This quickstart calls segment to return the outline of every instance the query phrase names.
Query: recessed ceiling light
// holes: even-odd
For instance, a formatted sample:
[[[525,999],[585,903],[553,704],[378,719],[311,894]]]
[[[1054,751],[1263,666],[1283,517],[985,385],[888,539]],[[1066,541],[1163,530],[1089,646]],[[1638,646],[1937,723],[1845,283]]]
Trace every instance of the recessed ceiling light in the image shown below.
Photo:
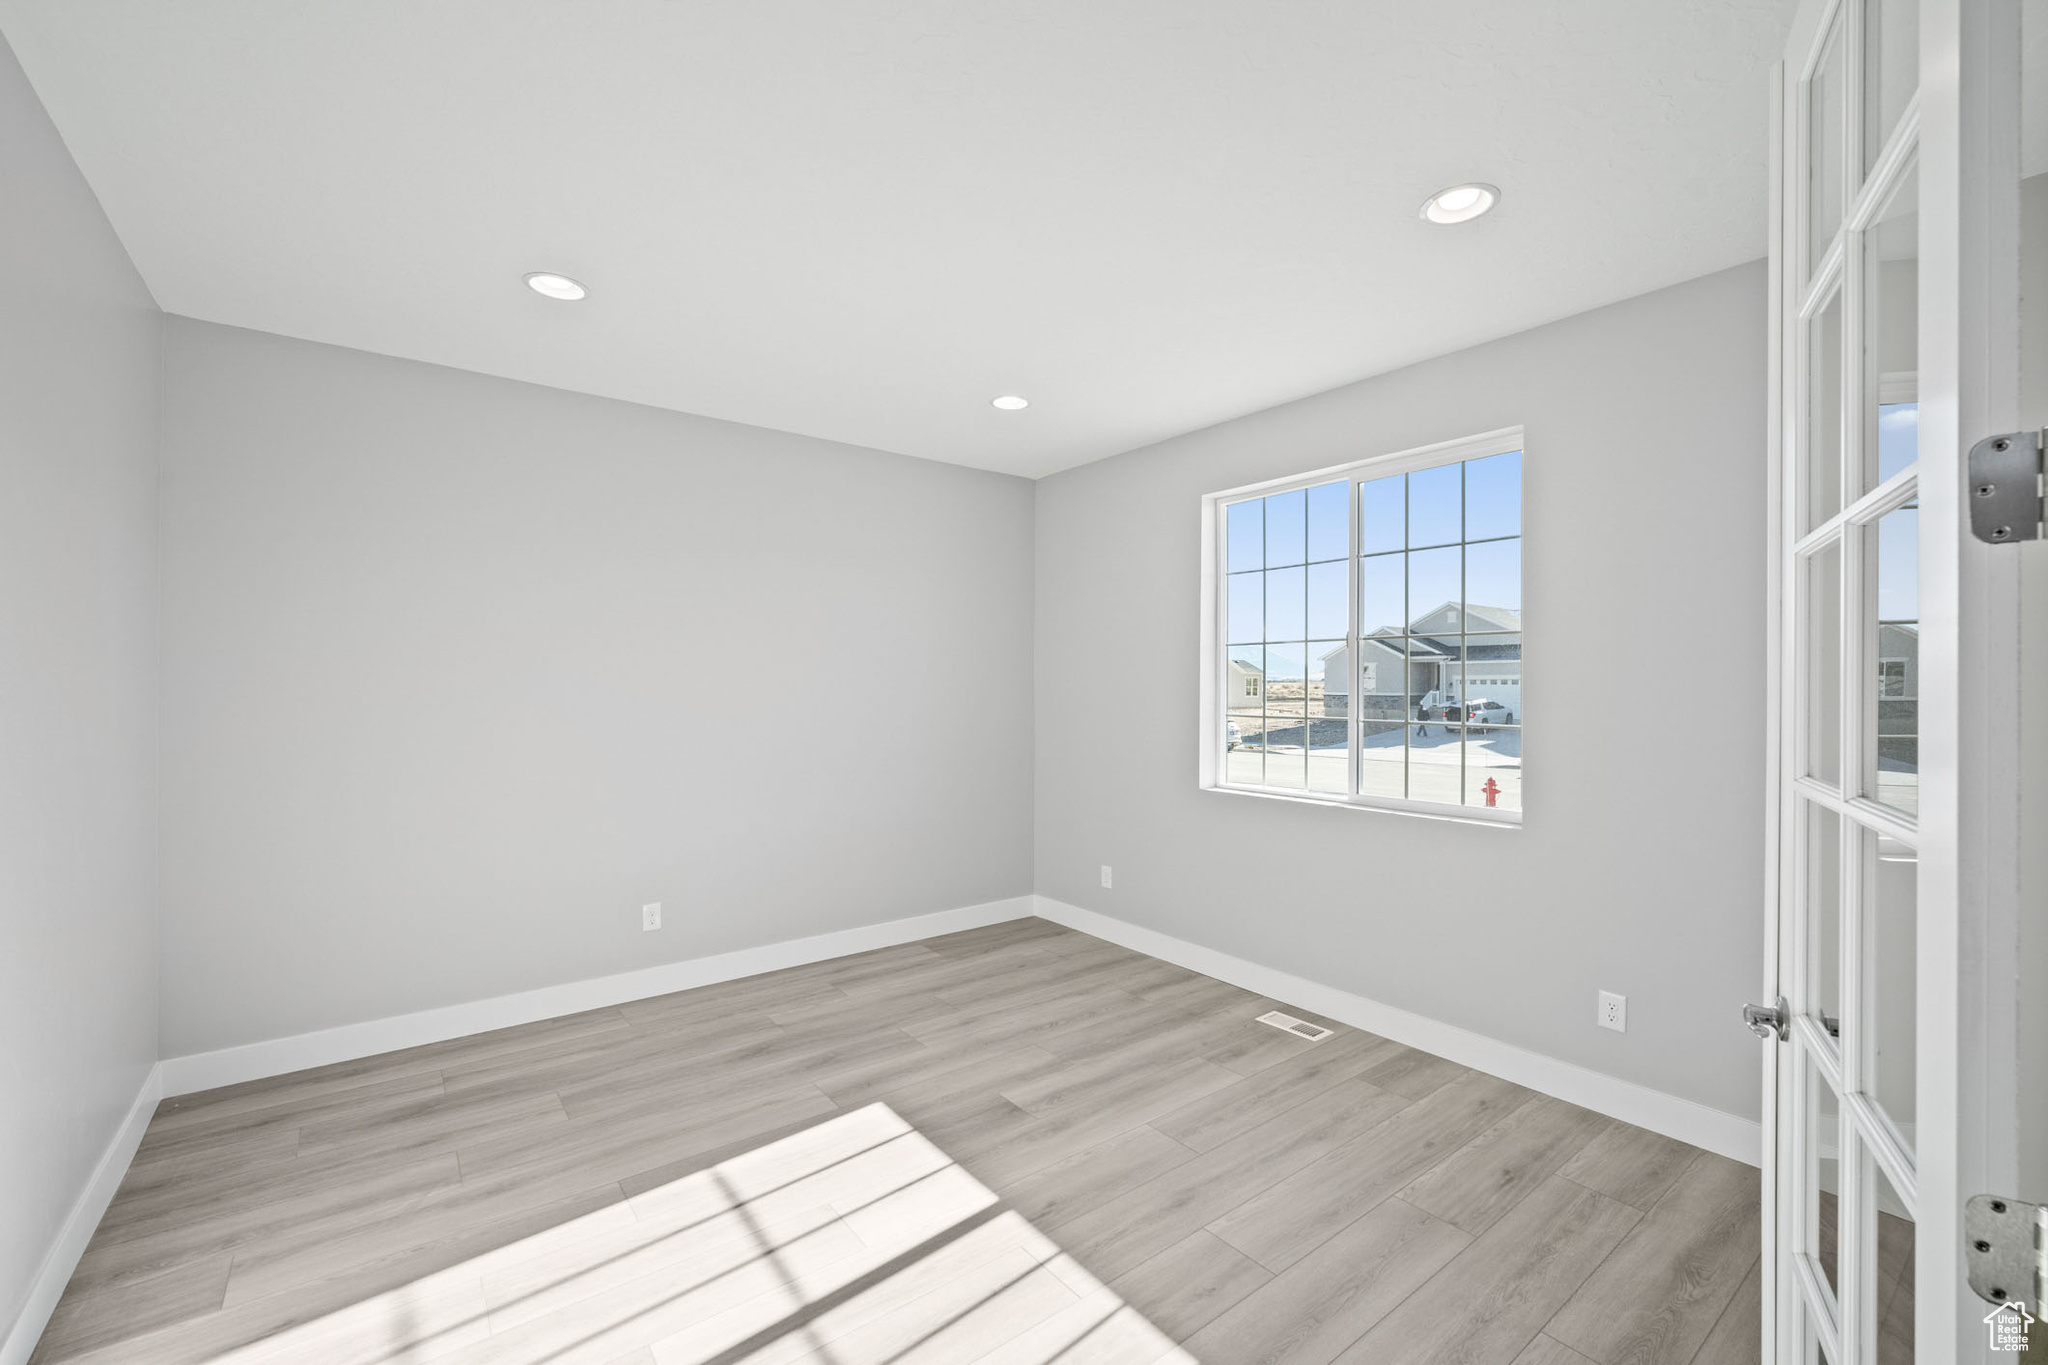
[[[1023,397],[1015,395],[1005,395],[997,397],[992,400],[992,406],[1005,411],[1021,410],[1029,406],[1029,400]]]
[[[1470,183],[1447,188],[1430,197],[1421,208],[1421,216],[1431,222],[1441,224],[1462,223],[1476,218],[1491,210],[1498,202],[1501,193],[1495,186],[1482,183]]]
[[[574,301],[586,298],[588,289],[575,279],[553,272],[533,272],[524,276],[525,283],[534,291],[546,297],[562,301]]]

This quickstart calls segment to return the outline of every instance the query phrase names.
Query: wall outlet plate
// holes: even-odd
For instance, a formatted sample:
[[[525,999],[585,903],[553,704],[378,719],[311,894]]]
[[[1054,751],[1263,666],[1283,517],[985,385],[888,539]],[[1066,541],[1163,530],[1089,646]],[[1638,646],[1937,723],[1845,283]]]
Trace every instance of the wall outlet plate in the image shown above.
[[[1598,1011],[1596,1021],[1600,1027],[1619,1032],[1626,1032],[1626,996],[1605,990],[1598,992]]]
[[[662,905],[658,903],[643,904],[641,913],[643,931],[652,931],[660,929],[662,925]]]
[[[1110,865],[1100,865],[1100,884],[1103,889],[1112,889],[1112,869]]]

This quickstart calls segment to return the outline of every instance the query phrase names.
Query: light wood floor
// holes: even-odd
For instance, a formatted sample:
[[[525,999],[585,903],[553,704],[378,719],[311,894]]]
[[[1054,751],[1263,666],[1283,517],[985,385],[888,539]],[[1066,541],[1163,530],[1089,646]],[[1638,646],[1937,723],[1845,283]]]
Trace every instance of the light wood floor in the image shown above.
[[[164,1102],[33,1358],[55,1362],[544,1362],[889,1365],[912,1362],[1466,1362],[1472,1365],[1721,1365],[1758,1359],[1758,1179],[1750,1168],[1353,1029],[1312,1044],[1253,1021],[1276,1002],[1039,920],[1023,921]]]

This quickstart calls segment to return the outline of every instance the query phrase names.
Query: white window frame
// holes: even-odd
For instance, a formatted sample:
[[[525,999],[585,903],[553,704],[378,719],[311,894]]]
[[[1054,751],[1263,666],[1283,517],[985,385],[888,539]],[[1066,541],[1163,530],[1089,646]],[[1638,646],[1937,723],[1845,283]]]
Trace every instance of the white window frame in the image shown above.
[[[1517,426],[1326,467],[1303,474],[1248,484],[1204,495],[1201,501],[1201,588],[1198,786],[1202,791],[1451,820],[1494,827],[1520,827],[1523,812],[1357,793],[1361,762],[1356,736],[1358,680],[1347,679],[1348,794],[1225,783],[1228,670],[1225,518],[1229,505],[1344,479],[1353,481],[1348,507],[1346,658],[1355,674],[1359,655],[1356,584],[1358,557],[1358,482],[1522,451],[1525,507],[1528,452],[1524,428]],[[1520,632],[1526,661],[1527,630]],[[1520,533],[1526,550],[1526,524]]]

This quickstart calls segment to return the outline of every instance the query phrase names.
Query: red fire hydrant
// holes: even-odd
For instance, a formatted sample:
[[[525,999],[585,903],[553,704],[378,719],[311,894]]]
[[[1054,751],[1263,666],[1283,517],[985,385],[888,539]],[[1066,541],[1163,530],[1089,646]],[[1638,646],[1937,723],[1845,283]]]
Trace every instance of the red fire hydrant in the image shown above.
[[[1485,794],[1487,807],[1497,807],[1497,797],[1501,790],[1494,778],[1489,777],[1480,790]]]

